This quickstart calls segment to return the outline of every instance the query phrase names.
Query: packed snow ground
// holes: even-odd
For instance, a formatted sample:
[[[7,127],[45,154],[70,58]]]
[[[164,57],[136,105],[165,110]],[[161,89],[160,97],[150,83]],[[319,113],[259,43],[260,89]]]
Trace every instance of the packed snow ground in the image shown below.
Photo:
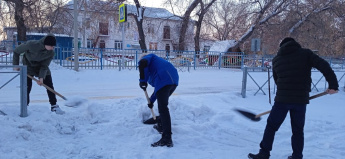
[[[0,159],[17,159],[21,158],[38,159],[68,159],[72,158],[89,159],[156,159],[160,158],[177,159],[245,159],[248,153],[257,153],[266,123],[267,114],[258,122],[252,121],[235,112],[233,108],[241,108],[257,114],[265,111],[270,110],[267,85],[263,86],[266,96],[261,91],[254,95],[258,88],[248,76],[247,97],[243,99],[240,93],[242,85],[242,71],[229,69],[195,70],[180,72],[180,84],[170,99],[169,105],[172,121],[174,148],[163,147],[153,148],[149,145],[160,139],[160,135],[149,125],[142,124],[143,114],[150,114],[144,93],[139,87],[138,83],[139,74],[137,70],[82,70],[78,72],[62,68],[53,64],[51,68],[55,90],[72,101],[83,99],[88,100],[77,107],[68,107],[64,106],[65,101],[57,96],[59,105],[67,113],[60,115],[50,112],[50,107],[44,87],[40,87],[34,82],[31,94],[31,101],[28,111],[29,116],[24,118],[19,117],[20,110],[19,95],[19,77],[0,90],[0,109],[8,115],[0,115]],[[339,159],[344,158],[345,154],[344,92],[342,88],[338,94],[325,96],[312,100],[308,106],[305,130],[305,146],[304,153],[305,159]],[[290,144],[291,130],[288,116],[277,133],[271,155],[271,159],[283,159],[292,153]],[[267,72],[250,73],[260,86],[267,80]],[[2,85],[14,75],[1,73],[0,78],[0,85]],[[314,73],[312,81],[317,81],[321,75]],[[272,105],[274,100],[273,81],[271,82]],[[321,91],[325,90],[322,80],[317,88]],[[153,110],[158,114],[156,102]],[[152,92],[154,88],[148,87],[148,93]],[[344,87],[344,78],[339,84]],[[311,95],[319,93],[314,89]]]

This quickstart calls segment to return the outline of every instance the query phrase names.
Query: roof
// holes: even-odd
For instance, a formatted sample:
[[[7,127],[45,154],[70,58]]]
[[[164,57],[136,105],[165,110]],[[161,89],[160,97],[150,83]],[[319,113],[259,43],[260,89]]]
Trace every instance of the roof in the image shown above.
[[[166,9],[164,8],[157,8],[141,6],[144,7],[145,7],[144,17],[155,18],[165,19],[176,20],[181,20],[181,17],[173,14]],[[107,4],[108,7],[118,10],[118,6],[119,7],[117,3],[112,3],[109,5],[108,3],[110,2],[98,1],[97,2],[93,2],[95,7],[96,4],[99,3]],[[127,4],[127,12],[130,13],[137,13],[136,8],[136,6],[134,5]],[[67,8],[71,9],[72,10],[74,9],[73,5],[74,1],[72,0],[66,4]],[[83,10],[83,6],[81,9]],[[94,8],[98,8],[100,7],[96,7]]]
[[[229,48],[235,45],[236,41],[237,40],[227,40],[223,41],[217,41],[211,46],[210,51],[213,52],[211,51],[223,52],[227,52]]]
[[[176,20],[181,20],[181,17],[178,16],[173,14],[166,9],[162,8],[145,7],[144,16],[144,17],[155,18],[165,19]],[[127,5],[127,12],[130,13],[137,13],[136,8],[136,6],[132,5]]]
[[[31,32],[27,32],[26,35],[32,35],[41,36],[45,36],[50,33],[39,33]],[[53,34],[57,37],[71,37],[69,35],[63,34]],[[16,33],[18,32],[14,32],[14,35],[18,34]]]

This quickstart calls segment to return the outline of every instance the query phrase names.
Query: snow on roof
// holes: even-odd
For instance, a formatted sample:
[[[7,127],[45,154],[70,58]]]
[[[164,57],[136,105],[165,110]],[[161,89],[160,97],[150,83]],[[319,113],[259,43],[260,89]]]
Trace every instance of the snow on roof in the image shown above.
[[[144,16],[144,17],[157,18],[165,19],[176,20],[180,20],[182,19],[178,16],[173,14],[167,10],[163,8],[157,8],[149,7],[145,7]],[[127,12],[130,13],[137,13],[136,8],[136,6],[132,5],[127,5]]]
[[[39,33],[31,32],[27,32],[26,35],[36,35],[41,36],[45,36],[49,33]],[[53,34],[57,37],[71,37],[69,35],[63,34]],[[16,33],[18,32],[14,32],[14,35],[18,34]]]
[[[235,45],[236,41],[237,40],[227,40],[223,41],[217,41],[211,46],[210,51],[213,52],[211,51],[223,52],[227,52],[229,48]]]
[[[176,20],[181,20],[181,17],[178,16],[173,14],[166,9],[164,8],[156,8],[143,6],[141,7],[145,7],[144,17],[155,18],[165,19]],[[137,13],[135,5],[127,4],[127,12],[130,13],[136,14]],[[93,3],[93,5],[97,5],[105,4],[110,5],[116,9],[118,9],[118,4],[116,3],[107,4],[110,2],[97,1],[99,2]],[[75,1],[69,1],[66,5],[69,9],[73,10],[73,2]],[[81,9],[83,10],[83,6]]]

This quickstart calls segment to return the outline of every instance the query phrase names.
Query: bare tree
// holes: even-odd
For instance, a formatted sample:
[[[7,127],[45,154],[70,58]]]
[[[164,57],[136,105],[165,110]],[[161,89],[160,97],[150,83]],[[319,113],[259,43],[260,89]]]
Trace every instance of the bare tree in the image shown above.
[[[133,13],[129,14],[129,15],[134,17],[135,21],[136,22],[139,34],[139,43],[141,48],[145,53],[147,49],[145,39],[145,35],[143,29],[143,25],[144,17],[145,7],[142,7],[139,2],[138,0],[134,0],[136,8],[136,14],[131,14]]]
[[[256,29],[257,29],[262,25],[266,23],[272,18],[276,16],[286,9],[285,8],[289,5],[289,1],[287,0],[278,1],[274,0],[266,0],[260,1],[262,0],[257,0],[253,2],[249,2],[249,7],[253,7],[252,17],[249,17],[252,19],[252,23],[246,33],[242,35],[233,47],[234,48],[239,48],[242,43],[248,39],[249,39]]]
[[[9,6],[13,7],[15,11],[14,14],[15,14],[14,18],[16,23],[18,36],[17,37],[18,40],[21,41],[26,41],[26,31],[27,29],[25,24],[24,15],[24,11],[25,7],[27,7],[31,5],[32,3],[25,2],[22,0],[5,0],[5,2],[9,3]]]
[[[174,12],[180,11],[179,12],[183,15],[182,18],[181,29],[180,29],[178,45],[178,50],[185,50],[186,41],[185,40],[186,35],[188,27],[188,26],[190,23],[191,19],[191,15],[195,8],[197,7],[201,0],[193,0],[189,1],[181,0],[166,0],[165,4],[166,4],[171,7],[172,10],[174,14],[179,14]],[[184,5],[186,5],[186,9],[184,11]],[[179,8],[179,10],[174,10],[177,8]]]
[[[14,21],[17,28],[17,39],[20,41],[26,41],[26,34],[28,31],[43,32],[54,32],[54,26],[58,17],[60,16],[59,8],[65,5],[64,0],[56,0],[52,1],[40,0],[5,0],[7,5],[5,9],[2,9],[2,17],[6,16],[8,21]],[[9,12],[4,13],[3,10],[7,10]],[[12,19],[12,13],[15,16]]]
[[[237,2],[226,0],[218,0],[216,4],[211,7],[205,16],[204,23],[205,23],[204,30],[204,34],[208,34],[208,37],[219,40],[223,40],[232,39],[236,38],[242,35],[245,30],[247,29],[248,21],[246,20],[247,14],[247,9],[246,5],[241,5]]]
[[[213,4],[216,0],[211,0],[211,2],[207,4],[206,4],[201,0],[200,3],[200,9],[198,13],[197,12],[198,18],[198,19],[196,23],[196,32],[194,37],[195,45],[195,50],[198,55],[200,51],[200,46],[199,41],[201,28],[203,20],[205,15],[209,9]]]
[[[101,36],[108,35],[112,32],[116,32],[116,30],[109,30],[109,25],[117,25],[120,23],[116,23],[118,20],[118,10],[119,4],[123,2],[123,0],[107,0],[109,1],[95,0],[91,1],[87,0],[81,0],[78,4],[78,15],[81,16],[79,20],[79,24],[78,31],[82,33],[83,45],[85,44],[85,39],[87,33],[88,40],[92,40],[92,47],[96,47],[100,42]],[[57,18],[57,23],[56,27],[64,33],[69,35],[73,34],[73,21],[74,17],[73,12],[73,2],[66,5],[59,11],[62,15]]]

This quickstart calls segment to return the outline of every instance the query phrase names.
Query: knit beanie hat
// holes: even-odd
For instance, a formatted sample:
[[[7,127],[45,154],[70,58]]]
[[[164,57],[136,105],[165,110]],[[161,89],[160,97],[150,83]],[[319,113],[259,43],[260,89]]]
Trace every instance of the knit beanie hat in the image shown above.
[[[290,37],[285,37],[287,38],[284,38],[281,42],[279,46],[281,47],[282,45],[290,41],[296,41],[294,39]]]
[[[44,41],[44,45],[52,46],[56,46],[56,38],[53,36],[47,36]]]

